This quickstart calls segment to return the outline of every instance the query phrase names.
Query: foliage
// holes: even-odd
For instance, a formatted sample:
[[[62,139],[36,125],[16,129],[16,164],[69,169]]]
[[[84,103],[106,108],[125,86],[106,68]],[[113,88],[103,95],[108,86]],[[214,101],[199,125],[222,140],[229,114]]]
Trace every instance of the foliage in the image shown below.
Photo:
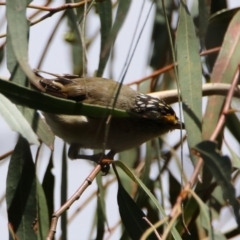
[[[66,213],[62,216],[61,229],[58,223],[57,236],[65,239],[72,234],[79,236],[87,225],[91,227],[89,238],[104,239],[114,239],[115,230],[119,229],[117,239],[228,239],[239,236],[240,226],[239,189],[240,145],[239,99],[240,25],[240,9],[228,9],[225,1],[196,1],[190,6],[184,1],[142,1],[138,17],[135,11],[134,1],[126,0],[113,1],[109,0],[73,2],[55,7],[50,6],[51,1],[47,1],[41,6],[26,0],[6,1],[6,11],[7,33],[0,36],[4,41],[0,49],[0,57],[1,65],[5,62],[10,73],[10,78],[7,82],[0,74],[0,114],[14,131],[20,133],[16,146],[10,154],[3,154],[2,161],[9,161],[6,183],[6,197],[9,235],[14,239],[45,239],[50,228],[52,213],[69,198],[67,187],[77,181],[81,185],[71,204],[81,196],[85,198],[80,207],[72,212],[70,217]],[[124,80],[131,61],[135,61],[136,48],[143,38],[142,33],[147,27],[151,28],[152,34],[149,38],[150,42],[145,47],[148,54],[144,72],[151,68],[152,74],[132,82],[143,93],[165,91],[177,88],[179,95],[174,97],[180,102],[175,107],[180,118],[185,124],[185,129],[179,134],[175,132],[151,141],[144,146],[126,151],[119,154],[120,161],[111,162],[115,171],[109,171],[108,176],[101,176],[100,169],[82,161],[78,162],[78,177],[85,176],[80,182],[68,174],[69,163],[66,159],[65,144],[62,150],[56,146],[55,155],[42,153],[45,144],[52,149],[54,137],[45,123],[38,115],[37,110],[41,110],[59,113],[92,116],[102,116],[106,109],[96,106],[91,106],[37,92],[28,86],[39,88],[38,81],[30,66],[28,54],[34,26],[45,22],[54,27],[47,43],[35,43],[34,48],[44,48],[36,68],[40,68],[44,61],[51,52],[51,44],[57,31],[63,25],[68,28],[68,33],[60,32],[71,49],[68,59],[72,60],[73,74],[90,75],[87,55],[99,37],[100,41],[98,48],[99,54],[94,54],[99,60],[94,69],[96,76],[105,76],[110,68],[109,77],[115,76],[113,69],[115,62],[115,50],[123,46],[126,42],[116,42],[124,29],[131,23],[127,17],[132,14],[137,20],[137,26],[133,26],[131,34],[123,37],[133,39],[128,50],[120,81]],[[118,204],[121,221],[114,225],[108,220],[117,212],[110,209],[109,194]],[[230,227],[221,228],[221,219],[225,219],[224,210],[230,210],[233,223]],[[84,218],[80,213],[91,204],[92,217]],[[88,196],[85,190],[96,177],[97,185],[92,187],[92,195]],[[126,112],[116,109],[110,113],[115,116],[128,117]],[[61,177],[52,173],[58,163],[63,167]],[[37,146],[36,154],[31,154],[29,144]],[[41,181],[37,170],[40,166],[44,173]],[[207,83],[212,83],[210,92],[205,90]],[[55,188],[61,188],[61,197],[56,194]],[[70,229],[71,222],[76,222],[78,227]],[[41,165],[47,157],[49,160],[45,168]],[[92,199],[96,199],[96,208],[93,209]],[[172,103],[170,94],[164,99]],[[34,9],[31,13],[26,15],[26,9]],[[90,34],[90,28],[94,28],[96,33]],[[57,15],[62,14],[58,20],[53,17]],[[63,158],[57,161],[54,165],[54,158]],[[202,96],[209,95],[207,101]],[[95,23],[97,17],[100,27]],[[150,25],[149,15],[153,20]],[[5,8],[2,2],[0,8]]]

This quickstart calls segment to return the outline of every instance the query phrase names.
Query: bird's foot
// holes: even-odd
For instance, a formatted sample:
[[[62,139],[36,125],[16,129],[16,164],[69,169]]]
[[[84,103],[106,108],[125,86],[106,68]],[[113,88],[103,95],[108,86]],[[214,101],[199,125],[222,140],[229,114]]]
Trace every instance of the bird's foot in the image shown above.
[[[99,153],[91,155],[87,155],[81,154],[78,153],[79,148],[77,148],[73,145],[70,145],[70,147],[68,153],[68,157],[71,159],[84,159],[89,160],[101,165],[102,171],[104,174],[102,175],[107,175],[110,169],[110,161],[108,162],[105,160],[114,160],[114,155],[117,154],[113,151],[112,150],[107,153],[108,154]],[[77,149],[77,151],[75,150]]]

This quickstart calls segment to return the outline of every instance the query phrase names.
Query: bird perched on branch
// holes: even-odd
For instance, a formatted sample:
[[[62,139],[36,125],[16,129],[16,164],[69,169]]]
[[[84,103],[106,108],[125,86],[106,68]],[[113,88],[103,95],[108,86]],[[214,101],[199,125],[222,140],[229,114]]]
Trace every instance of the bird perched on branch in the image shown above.
[[[36,70],[35,72],[40,78],[40,83],[45,89],[48,94],[89,104],[110,108],[114,107],[116,109],[124,110],[129,113],[129,117],[115,117],[107,118],[110,116],[102,117],[76,116],[47,113],[43,113],[47,123],[50,127],[54,134],[70,144],[68,155],[71,159],[81,158],[92,159],[79,154],[79,148],[101,149],[109,149],[110,153],[106,156],[112,159],[115,153],[138,146],[147,141],[175,129],[180,129],[182,124],[179,121],[173,109],[161,99],[156,98],[140,93],[125,85],[121,85],[116,81],[108,79],[93,77],[87,77],[83,78],[70,75],[57,76],[53,79],[47,79],[40,76]]]

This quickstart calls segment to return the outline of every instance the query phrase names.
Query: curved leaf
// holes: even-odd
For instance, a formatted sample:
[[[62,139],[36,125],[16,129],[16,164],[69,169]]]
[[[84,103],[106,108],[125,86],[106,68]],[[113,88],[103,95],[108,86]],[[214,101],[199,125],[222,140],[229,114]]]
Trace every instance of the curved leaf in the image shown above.
[[[186,5],[183,1],[181,1],[180,8],[180,17],[178,25],[176,42],[177,48],[177,56],[179,79],[182,100],[183,104],[184,116],[184,120],[188,136],[188,144],[190,148],[201,141],[201,132],[202,110],[202,79],[201,62],[199,54],[199,46],[198,41],[196,37],[195,28],[193,22]]]
[[[21,134],[23,137],[27,139],[30,144],[35,144],[39,145],[39,142],[37,137],[29,124],[15,105],[11,103],[8,99],[1,94],[0,95],[0,113],[1,115],[9,125],[12,130],[17,132]]]
[[[231,182],[231,171],[232,169],[231,162],[228,156],[222,156],[217,148],[217,144],[215,142],[209,141],[203,141],[195,146],[194,149],[198,152],[199,152],[204,161],[206,165],[210,170],[216,180],[221,187],[223,192],[223,196],[225,200],[229,202],[229,203],[233,208],[236,220],[238,224],[239,230],[240,228],[240,205],[238,201],[235,196],[235,189]]]
[[[35,167],[28,142],[20,136],[11,158],[8,171],[7,180],[6,198],[8,211],[8,220],[18,239],[28,240],[32,240],[37,239],[37,235],[33,230],[32,226],[37,216],[36,188]]]
[[[237,9],[233,9],[229,10],[225,9],[215,13],[215,14],[210,17],[208,25],[205,40],[207,50],[208,49],[216,48],[221,46],[226,32],[230,22],[236,13],[239,9],[238,7]],[[218,55],[218,51],[217,53],[213,53],[207,56],[206,58],[208,67],[210,72],[212,72],[213,67],[217,57]]]
[[[98,14],[99,14],[101,26],[101,47],[100,52],[99,63],[98,67],[97,76],[102,76],[104,69],[106,65],[106,62],[109,56],[106,55],[106,59],[101,57],[102,52],[104,51],[105,45],[110,35],[112,24],[112,4],[111,0],[107,0],[97,3]]]
[[[237,69],[239,64],[240,42],[240,11],[238,11],[233,18],[231,22],[225,35],[224,41],[221,49],[213,69],[212,78],[211,76],[212,83],[231,83],[232,80]],[[217,124],[220,113],[222,109],[222,106],[224,99],[223,97],[215,96],[210,96],[208,102],[206,112],[204,117],[203,132],[204,139],[209,139],[210,135],[211,135],[213,130]]]
[[[33,80],[37,80],[36,75],[32,72],[31,68],[28,63],[28,41],[29,27],[29,23],[27,19],[26,18],[26,8],[30,3],[32,1],[26,0],[23,0],[19,1],[7,1],[6,4],[6,12],[8,24],[8,45],[10,44],[11,46],[18,63],[29,78]],[[25,85],[25,79],[23,78],[18,80],[21,85]],[[12,73],[11,69],[8,70]],[[17,67],[17,63],[16,65],[13,67]]]
[[[153,202],[156,206],[162,215],[165,217],[167,216],[165,212],[161,206],[158,201],[154,196],[144,184],[123,162],[119,161],[114,161],[114,165],[115,164],[123,170],[133,181],[137,182],[149,197]],[[171,231],[172,235],[173,235],[174,239],[179,240],[181,240],[181,238],[179,234],[176,230],[174,226]]]
[[[38,222],[39,232],[38,230],[39,239],[45,239],[48,233],[50,225],[49,224],[49,216],[48,207],[44,191],[38,179],[37,178],[36,184],[37,182],[37,192],[38,210]]]
[[[104,44],[104,46],[100,54],[99,65],[98,69],[97,76],[102,76],[104,70],[107,63],[108,59],[109,58],[112,46],[114,43],[118,33],[122,26],[126,18],[126,16],[130,7],[131,1],[132,0],[119,0],[118,9],[117,11],[115,20],[112,28],[108,38]]]
[[[81,114],[86,116],[97,117],[101,117],[106,116],[111,113],[114,117],[129,117],[129,114],[125,111],[120,110],[118,109],[114,109],[97,106],[91,104],[87,104],[77,103],[74,101],[62,99],[45,94],[29,89],[25,87],[22,87],[16,84],[6,81],[0,79],[0,92],[11,100],[13,103],[29,107],[30,108],[41,110],[46,112],[57,113],[72,115],[76,115]]]
[[[118,192],[117,197],[119,208],[120,215],[123,223],[128,233],[133,240],[139,240],[141,236],[149,227],[148,223],[142,218],[146,217],[146,216],[125,190],[120,182],[118,182]],[[148,239],[157,239],[157,238],[153,232],[149,237]]]

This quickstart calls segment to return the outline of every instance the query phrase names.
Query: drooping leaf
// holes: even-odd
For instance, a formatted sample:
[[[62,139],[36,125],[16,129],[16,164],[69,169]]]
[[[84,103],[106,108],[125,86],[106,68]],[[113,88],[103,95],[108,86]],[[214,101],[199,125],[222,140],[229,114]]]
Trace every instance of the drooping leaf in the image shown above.
[[[108,59],[110,55],[111,49],[114,43],[118,33],[122,26],[126,18],[126,16],[130,7],[131,1],[132,0],[119,0],[118,4],[118,8],[113,26],[110,33],[108,38],[104,44],[104,46],[100,54],[99,64],[98,69],[97,76],[102,76],[104,70],[106,66]]]
[[[29,107],[29,108],[38,109],[46,112],[57,113],[72,115],[82,115],[96,117],[100,117],[107,116],[110,112],[114,116],[123,117],[127,117],[130,115],[125,111],[117,109],[111,110],[113,109],[90,104],[85,104],[77,103],[73,101],[59,98],[46,94],[41,93],[27,88],[26,87],[22,87],[13,83],[6,81],[0,79],[0,92],[12,101],[13,103]]]
[[[149,65],[155,69],[161,68],[162,67],[166,65],[166,62],[170,53],[170,43],[169,39],[168,32],[164,16],[163,14],[162,3],[161,1],[156,1],[156,8],[154,20],[151,40],[152,40],[153,49],[150,53],[150,61]],[[173,5],[171,1],[166,1],[166,4],[165,9],[167,13],[167,18],[171,18],[172,9]]]
[[[205,46],[205,38],[207,30],[208,25],[208,21],[210,13],[210,3],[207,1],[198,0],[198,5],[199,13],[198,17],[199,21],[199,35],[202,48],[203,47]]]
[[[98,240],[99,240],[103,239],[105,230],[106,216],[105,199],[105,191],[102,184],[102,176],[98,175],[97,176],[96,178],[98,187],[97,205],[97,235],[95,239]]]
[[[29,27],[29,23],[26,17],[26,8],[30,3],[32,1],[26,0],[16,1],[6,1],[6,13],[8,24],[8,37],[9,39],[7,45],[12,48],[12,53],[14,53],[14,57],[17,61],[13,62],[14,68],[18,68],[18,63],[21,67],[21,68],[32,82],[36,82],[37,79],[35,75],[32,71],[29,65],[28,60],[28,41]],[[25,86],[25,78],[18,78],[18,83]],[[8,70],[13,74],[12,69]]]
[[[105,1],[104,1],[97,3],[97,8],[100,19],[101,29],[101,41],[100,56],[99,60],[98,71],[97,76],[101,76],[103,73],[104,69],[106,65],[106,61],[107,61],[109,56],[107,55],[106,54],[106,58],[102,58],[101,54],[102,54],[105,48],[105,46],[110,36],[110,34],[112,26],[112,4],[111,0],[107,0]]]
[[[136,181],[149,197],[155,205],[160,213],[165,217],[167,216],[161,205],[160,205],[158,201],[145,185],[143,183],[126,165],[120,161],[114,161],[114,164],[119,167],[134,181]],[[181,240],[181,238],[179,234],[176,230],[174,226],[171,231],[172,234],[175,240]]]
[[[84,52],[82,46],[83,48],[81,37],[80,37],[83,33],[79,31],[79,26],[78,22],[79,20],[78,13],[79,11],[74,11],[74,9],[68,9],[66,12],[68,19],[68,24],[70,27],[70,33],[68,33],[68,35],[70,34],[73,36],[74,36],[70,42],[68,38],[68,41],[71,45],[72,54],[73,64],[73,73],[82,76],[85,70],[84,68],[83,70],[83,56]],[[82,13],[82,8],[79,9],[81,10],[80,12]],[[70,0],[69,3],[71,2]]]
[[[190,190],[191,195],[193,196],[199,205],[200,209],[200,213],[201,221],[202,226],[208,231],[208,236],[212,236],[213,234],[213,229],[210,219],[210,213],[209,213],[210,211],[208,207],[197,195],[194,191]]]
[[[7,14],[9,17],[8,27],[7,44],[6,52],[7,54],[7,65],[8,69],[11,74],[10,80],[13,82],[26,87],[28,83],[25,70],[29,73],[26,74],[35,78],[35,74],[33,74],[28,64],[28,35],[29,25],[26,19],[26,7],[30,1],[23,1],[18,1],[18,4],[12,5],[13,2],[7,6]],[[38,121],[39,117],[35,110],[32,110],[21,106],[17,106],[30,125],[34,128],[34,130],[40,138],[45,144],[49,146],[52,144],[54,136],[49,130],[45,123],[42,121]],[[22,10],[18,11],[17,6]],[[22,69],[22,64],[25,66]]]
[[[226,116],[226,125],[229,130],[231,133],[236,139],[240,144],[240,131],[239,124],[240,126],[240,121],[236,114],[229,114],[227,115]]]
[[[239,61],[240,43],[240,9],[234,16],[231,21],[226,32],[222,46],[215,64],[213,70],[211,78],[212,83],[231,83],[233,79],[235,73],[238,68]],[[208,98],[208,102],[204,118],[203,125],[203,138],[208,140],[210,136],[218,121],[224,99],[223,97],[217,96],[216,95]]]
[[[202,137],[201,132],[202,110],[202,77],[201,62],[199,54],[199,47],[198,40],[196,36],[194,24],[186,5],[184,1],[181,1],[180,6],[180,17],[177,30],[176,44],[177,48],[177,55],[178,69],[180,88],[182,101],[185,126],[188,136],[187,141],[190,148],[196,144],[201,141]]]
[[[0,113],[1,115],[5,120],[11,128],[12,130],[17,132],[21,134],[23,137],[27,139],[30,144],[35,144],[39,145],[39,142],[37,137],[29,124],[15,105],[10,102],[6,97],[1,94],[0,95]]]
[[[54,191],[55,179],[52,173],[53,164],[53,160],[52,153],[47,167],[43,180],[42,185],[42,186],[45,196],[48,209],[48,214],[49,212],[48,218],[48,222],[51,221],[52,215],[54,211]]]
[[[37,216],[36,188],[35,167],[32,157],[29,145],[26,139],[19,137],[18,141],[11,158],[8,171],[7,180],[6,198],[7,204],[8,220],[10,224],[18,239],[28,240],[32,240],[37,239],[37,235],[34,231],[32,227]]]
[[[36,184],[37,182],[37,193],[38,211],[38,220],[37,218],[38,234],[40,240],[45,239],[49,230],[50,227],[49,222],[49,216],[48,207],[45,195],[42,187],[38,179],[37,178]]]
[[[67,197],[67,190],[68,182],[67,171],[68,173],[67,162],[68,160],[66,156],[66,144],[64,144],[62,154],[62,161],[61,178],[61,206],[63,206],[66,202],[68,200]],[[67,211],[64,211],[61,216],[61,221],[62,239],[67,239],[67,214],[68,216]]]
[[[119,208],[120,215],[123,223],[128,233],[133,240],[139,240],[141,236],[149,227],[148,223],[142,218],[146,217],[144,213],[142,211],[138,206],[128,194],[122,186],[120,182],[118,182],[118,193],[117,197]],[[151,234],[148,239],[157,239],[157,237],[153,234]]]
[[[194,149],[198,152],[199,152],[204,161],[204,162],[208,168],[209,168],[213,175],[216,180],[221,187],[223,192],[223,198],[232,206],[233,210],[239,229],[240,229],[240,205],[238,201],[235,196],[235,189],[231,182],[231,171],[232,169],[231,162],[228,156],[222,156],[217,148],[217,144],[215,142],[209,141],[203,141],[195,146]]]
[[[205,40],[207,50],[208,49],[212,49],[221,46],[224,39],[224,37],[230,22],[236,13],[239,9],[238,7],[237,9],[235,9],[227,10],[227,9],[217,12],[210,17],[208,25]],[[217,53],[208,54],[210,55],[206,56],[207,64],[209,71],[212,72],[213,67],[219,52],[215,52]]]

